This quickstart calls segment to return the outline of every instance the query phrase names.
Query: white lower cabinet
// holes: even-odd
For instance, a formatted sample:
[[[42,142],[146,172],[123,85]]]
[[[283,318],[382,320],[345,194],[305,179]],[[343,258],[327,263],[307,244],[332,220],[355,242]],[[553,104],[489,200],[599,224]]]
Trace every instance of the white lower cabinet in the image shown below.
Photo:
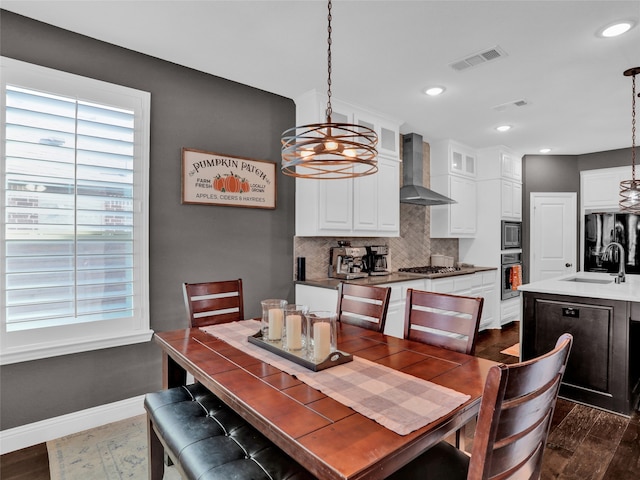
[[[425,290],[425,279],[418,280],[385,284],[379,286],[391,287],[391,296],[386,320],[384,334],[400,338],[404,338],[404,323],[406,300],[407,290],[410,288],[418,290]]]
[[[427,280],[426,290],[442,293],[484,298],[483,307],[480,323],[479,330],[483,330],[489,328],[500,328],[496,323],[496,319],[495,315],[499,301],[496,288],[496,270],[488,270],[490,271],[478,272],[474,274]]]
[[[431,291],[484,298],[483,310],[480,325],[480,330],[488,328],[500,328],[500,322],[496,316],[499,306],[499,300],[496,288],[496,270],[490,270],[471,274],[435,279],[421,279],[377,285],[383,287],[391,287],[391,292],[384,333],[393,337],[404,338],[404,322],[407,290],[411,288],[417,290]],[[297,284],[295,289],[296,295],[296,303],[308,305],[310,310],[324,310],[335,311],[337,306],[337,289],[328,288]],[[516,306],[519,317],[519,298]]]
[[[500,325],[504,325],[512,322],[521,320],[521,297],[514,297],[514,298],[502,301],[500,307],[501,312]]]
[[[296,304],[308,305],[310,311],[336,311],[337,307],[338,294],[336,289],[317,287],[306,285],[296,284],[295,291]]]
[[[483,308],[479,330],[483,330],[489,328],[499,328],[499,322],[496,314],[498,310],[499,300],[499,293],[496,287],[497,283],[497,270],[493,270],[491,271],[481,272],[482,280],[482,284],[477,294],[473,294],[472,296],[479,296],[484,298]]]
[[[476,274],[465,275],[427,280],[426,290],[430,291],[468,296],[470,296],[473,287],[481,284],[481,277]]]
[[[384,333],[387,335],[403,338],[405,309],[407,289],[411,288],[419,290],[425,290],[425,279],[419,279],[410,281],[377,285],[383,287],[391,287],[391,292]],[[308,305],[310,311],[315,310],[328,310],[335,311],[337,307],[337,289],[335,289],[298,284],[295,289],[296,293],[296,303],[301,304]]]

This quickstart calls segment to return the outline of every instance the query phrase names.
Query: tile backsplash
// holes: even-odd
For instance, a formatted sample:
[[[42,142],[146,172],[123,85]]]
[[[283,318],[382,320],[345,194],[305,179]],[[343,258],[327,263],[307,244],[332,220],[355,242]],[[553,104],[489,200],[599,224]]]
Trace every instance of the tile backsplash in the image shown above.
[[[458,262],[458,239],[440,239],[430,238],[430,207],[400,203],[400,237],[294,237],[294,278],[295,276],[295,258],[300,257],[305,257],[306,269],[306,278],[326,278],[328,275],[330,247],[338,246],[338,240],[349,240],[353,246],[384,245],[389,245],[389,267],[392,272],[404,267],[429,265],[431,254],[440,254],[454,257],[454,261]],[[425,142],[424,151],[423,185],[430,186],[429,147]]]

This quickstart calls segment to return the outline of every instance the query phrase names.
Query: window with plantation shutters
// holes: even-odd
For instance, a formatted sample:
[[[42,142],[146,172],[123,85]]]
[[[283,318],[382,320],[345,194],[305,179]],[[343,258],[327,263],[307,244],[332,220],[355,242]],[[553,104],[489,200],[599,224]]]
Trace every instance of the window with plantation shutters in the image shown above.
[[[149,340],[148,295],[148,171],[149,93],[2,58],[3,201],[2,304],[2,364]]]

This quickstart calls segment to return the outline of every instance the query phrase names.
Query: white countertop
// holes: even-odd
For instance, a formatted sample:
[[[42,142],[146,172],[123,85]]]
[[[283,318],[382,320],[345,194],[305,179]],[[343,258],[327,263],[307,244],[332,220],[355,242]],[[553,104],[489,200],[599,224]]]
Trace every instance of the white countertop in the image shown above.
[[[614,281],[614,277],[607,273],[578,272],[575,273],[522,285],[517,289],[526,292],[546,293],[551,294],[617,300],[636,302],[640,302],[640,275],[626,275],[626,281],[617,285]],[[593,283],[574,281],[566,281],[573,278],[602,281],[607,283]]]

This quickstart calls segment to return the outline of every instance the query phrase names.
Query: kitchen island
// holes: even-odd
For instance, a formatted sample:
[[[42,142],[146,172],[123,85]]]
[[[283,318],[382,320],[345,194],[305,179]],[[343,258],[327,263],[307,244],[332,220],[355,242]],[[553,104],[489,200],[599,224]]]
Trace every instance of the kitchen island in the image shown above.
[[[640,370],[640,275],[627,275],[625,283],[616,284],[613,276],[605,273],[580,272],[564,276],[523,285],[518,288],[523,293],[523,311],[521,329],[521,360],[528,360],[549,351],[562,333],[567,332],[574,336],[574,341],[560,393],[564,398],[625,415],[630,415],[637,406]]]

